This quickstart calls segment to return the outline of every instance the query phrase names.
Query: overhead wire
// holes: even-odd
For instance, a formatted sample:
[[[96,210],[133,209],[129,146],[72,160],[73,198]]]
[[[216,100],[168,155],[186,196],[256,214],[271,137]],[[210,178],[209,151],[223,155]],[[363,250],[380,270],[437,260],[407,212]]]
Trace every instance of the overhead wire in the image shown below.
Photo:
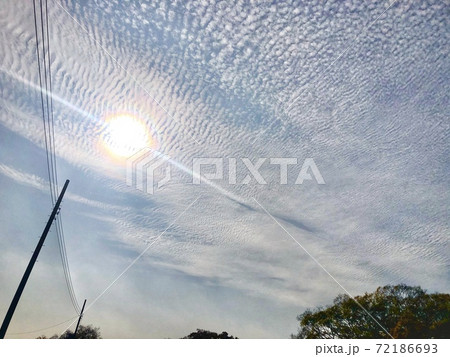
[[[71,318],[57,324],[50,326],[49,326],[35,330],[23,332],[15,332],[9,333],[8,331],[8,335],[22,335],[34,333],[43,331],[48,330],[52,328],[57,327],[61,325],[70,321],[72,321],[76,318],[78,318],[78,316],[75,316]]]
[[[48,54],[47,57],[48,61],[49,95],[50,102],[49,121],[51,123],[49,133],[53,139],[50,140],[53,159],[54,171],[54,179],[55,193],[54,197],[56,198],[59,190],[58,183],[58,178],[56,166],[55,134],[54,123],[54,118],[52,88],[51,63],[50,38],[49,35],[48,1],[45,0],[46,27],[47,45]],[[65,239],[61,213],[57,215],[56,226],[61,258],[64,270],[67,286],[69,290],[69,294],[76,311],[80,315],[81,310],[75,294],[71,277],[68,259],[66,250]]]
[[[34,17],[39,80],[41,99],[42,115],[44,127],[44,135],[47,163],[47,169],[49,177],[51,202],[54,206],[59,191],[58,182],[56,161],[55,138],[52,90],[51,64],[49,32],[48,5],[46,0],[44,5],[42,0],[39,1],[39,5],[40,21],[38,20],[36,4],[36,0],[33,0]],[[66,249],[61,214],[58,214],[55,220],[56,232],[62,265],[69,296],[73,306],[79,316],[81,310],[74,291]],[[40,54],[41,50],[39,45],[38,22],[40,22],[42,52],[42,57]],[[41,69],[41,62],[43,62],[43,69]],[[44,92],[45,94],[45,102],[44,99]]]

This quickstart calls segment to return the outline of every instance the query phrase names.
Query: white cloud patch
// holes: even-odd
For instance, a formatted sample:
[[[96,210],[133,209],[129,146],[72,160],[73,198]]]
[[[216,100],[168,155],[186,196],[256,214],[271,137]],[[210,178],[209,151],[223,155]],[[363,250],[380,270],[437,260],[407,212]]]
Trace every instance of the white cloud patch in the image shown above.
[[[144,294],[159,295],[147,282],[145,272],[160,271],[159,285],[165,292],[176,291],[178,281],[185,288],[186,304],[199,314],[203,308],[193,300],[202,295],[208,310],[203,318],[189,320],[218,326],[220,293],[224,291],[242,306],[258,303],[277,319],[274,305],[293,314],[276,321],[278,332],[262,323],[253,309],[230,315],[228,323],[238,331],[227,331],[241,337],[288,337],[297,314],[307,307],[328,303],[342,290],[251,200],[254,196],[350,292],[358,294],[388,283],[419,284],[431,290],[448,290],[448,216],[449,138],[448,103],[449,83],[447,11],[443,1],[397,2],[384,13],[391,2],[315,1],[300,5],[295,1],[275,2],[175,2],[155,1],[145,4],[122,2],[49,2],[56,145],[59,173],[75,178],[66,198],[79,206],[70,206],[77,214],[65,216],[65,226],[89,240],[73,258],[81,267],[83,254],[93,268],[97,258],[99,270],[85,284],[80,274],[76,286],[92,299],[199,195],[203,197],[151,248],[133,272],[124,275],[126,289],[110,293],[138,300],[126,326],[144,315],[150,319],[159,315],[171,322],[182,298],[150,312]],[[135,113],[150,129],[161,151],[189,169],[194,157],[247,158],[253,163],[264,157],[314,158],[326,184],[305,181],[303,185],[293,185],[301,166],[288,168],[288,185],[277,185],[279,171],[266,165],[259,170],[269,184],[240,184],[248,171],[239,166],[239,185],[228,185],[226,180],[213,181],[234,197],[207,185],[190,185],[193,179],[178,171],[178,179],[150,196],[125,186],[125,162],[112,159],[102,145],[108,116],[125,112]],[[44,149],[31,5],[9,2],[0,21],[1,81],[0,137],[4,154],[0,156],[0,173],[23,185],[46,192],[49,184],[40,177],[17,168],[25,161],[11,140],[26,139],[37,158]],[[119,304],[106,296],[99,301],[114,310]],[[106,335],[119,336],[117,329],[105,326]],[[113,326],[107,310],[97,315]],[[17,156],[17,166],[7,160]],[[84,228],[76,219],[85,218]]]

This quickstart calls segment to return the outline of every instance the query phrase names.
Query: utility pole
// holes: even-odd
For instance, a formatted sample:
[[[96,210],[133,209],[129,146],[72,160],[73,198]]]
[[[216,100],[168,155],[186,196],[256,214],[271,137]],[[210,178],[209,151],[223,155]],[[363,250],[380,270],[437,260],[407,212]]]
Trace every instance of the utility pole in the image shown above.
[[[75,340],[77,332],[80,324],[80,322],[82,318],[86,302],[86,299],[85,299],[82,307],[78,321],[76,327],[73,337]]]
[[[22,278],[15,294],[8,310],[5,317],[0,330],[0,339],[3,339],[5,335],[13,315],[25,286],[33,268],[47,235],[54,220],[58,212],[60,204],[70,181],[67,179],[64,185],[53,209],[49,219],[46,225],[38,243],[35,249],[28,265]]]

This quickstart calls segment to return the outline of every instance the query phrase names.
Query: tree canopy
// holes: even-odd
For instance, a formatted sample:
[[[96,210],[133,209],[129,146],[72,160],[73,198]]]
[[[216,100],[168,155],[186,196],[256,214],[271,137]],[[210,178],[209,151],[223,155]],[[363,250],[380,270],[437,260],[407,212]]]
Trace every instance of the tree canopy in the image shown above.
[[[337,295],[332,306],[320,307],[313,310],[309,309],[297,317],[300,327],[297,334],[290,336],[294,338],[346,338],[350,339],[357,338],[391,338],[370,316],[369,312],[389,333],[393,338],[450,338],[450,294],[435,293],[429,294],[419,287],[412,287],[402,284],[394,286],[389,285],[379,288],[374,292],[354,297],[361,307],[351,298],[346,295]],[[361,306],[368,311],[362,310]]]
[[[182,338],[185,339],[237,339],[237,337],[234,337],[226,332],[225,331],[219,334],[215,332],[212,332],[207,330],[197,329],[197,331],[192,333]]]
[[[94,327],[91,325],[83,326],[85,325],[80,325],[78,329],[76,337],[75,338],[74,334],[75,333],[70,330],[65,331],[61,336],[55,335],[51,336],[50,339],[101,339],[100,328],[96,327]],[[38,339],[45,339],[48,338],[44,335],[38,337]]]

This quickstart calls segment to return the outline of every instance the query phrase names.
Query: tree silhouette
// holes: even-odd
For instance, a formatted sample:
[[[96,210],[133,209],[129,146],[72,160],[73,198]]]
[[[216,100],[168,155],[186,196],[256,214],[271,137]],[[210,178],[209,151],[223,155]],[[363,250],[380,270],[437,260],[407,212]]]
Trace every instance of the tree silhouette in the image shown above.
[[[83,326],[85,325],[80,325],[78,329],[76,337],[74,337],[74,333],[70,330],[65,331],[61,336],[56,335],[56,334],[50,337],[50,339],[101,339],[100,328],[98,327],[94,327],[91,325]],[[44,339],[48,338],[44,335],[37,337],[37,339]]]
[[[237,339],[237,337],[234,337],[226,332],[225,331],[219,334],[215,332],[213,332],[206,330],[201,329],[197,329],[197,331],[192,333],[182,338],[185,339]]]
[[[363,306],[394,338],[448,338],[450,334],[450,294],[443,294],[437,293],[429,294],[419,287],[412,287],[403,284],[399,285],[379,287],[375,292],[354,297],[360,306],[347,295],[338,295],[335,299],[333,305],[306,311],[297,317],[300,327],[297,334],[290,336],[294,338],[387,338],[391,337],[360,307]]]

